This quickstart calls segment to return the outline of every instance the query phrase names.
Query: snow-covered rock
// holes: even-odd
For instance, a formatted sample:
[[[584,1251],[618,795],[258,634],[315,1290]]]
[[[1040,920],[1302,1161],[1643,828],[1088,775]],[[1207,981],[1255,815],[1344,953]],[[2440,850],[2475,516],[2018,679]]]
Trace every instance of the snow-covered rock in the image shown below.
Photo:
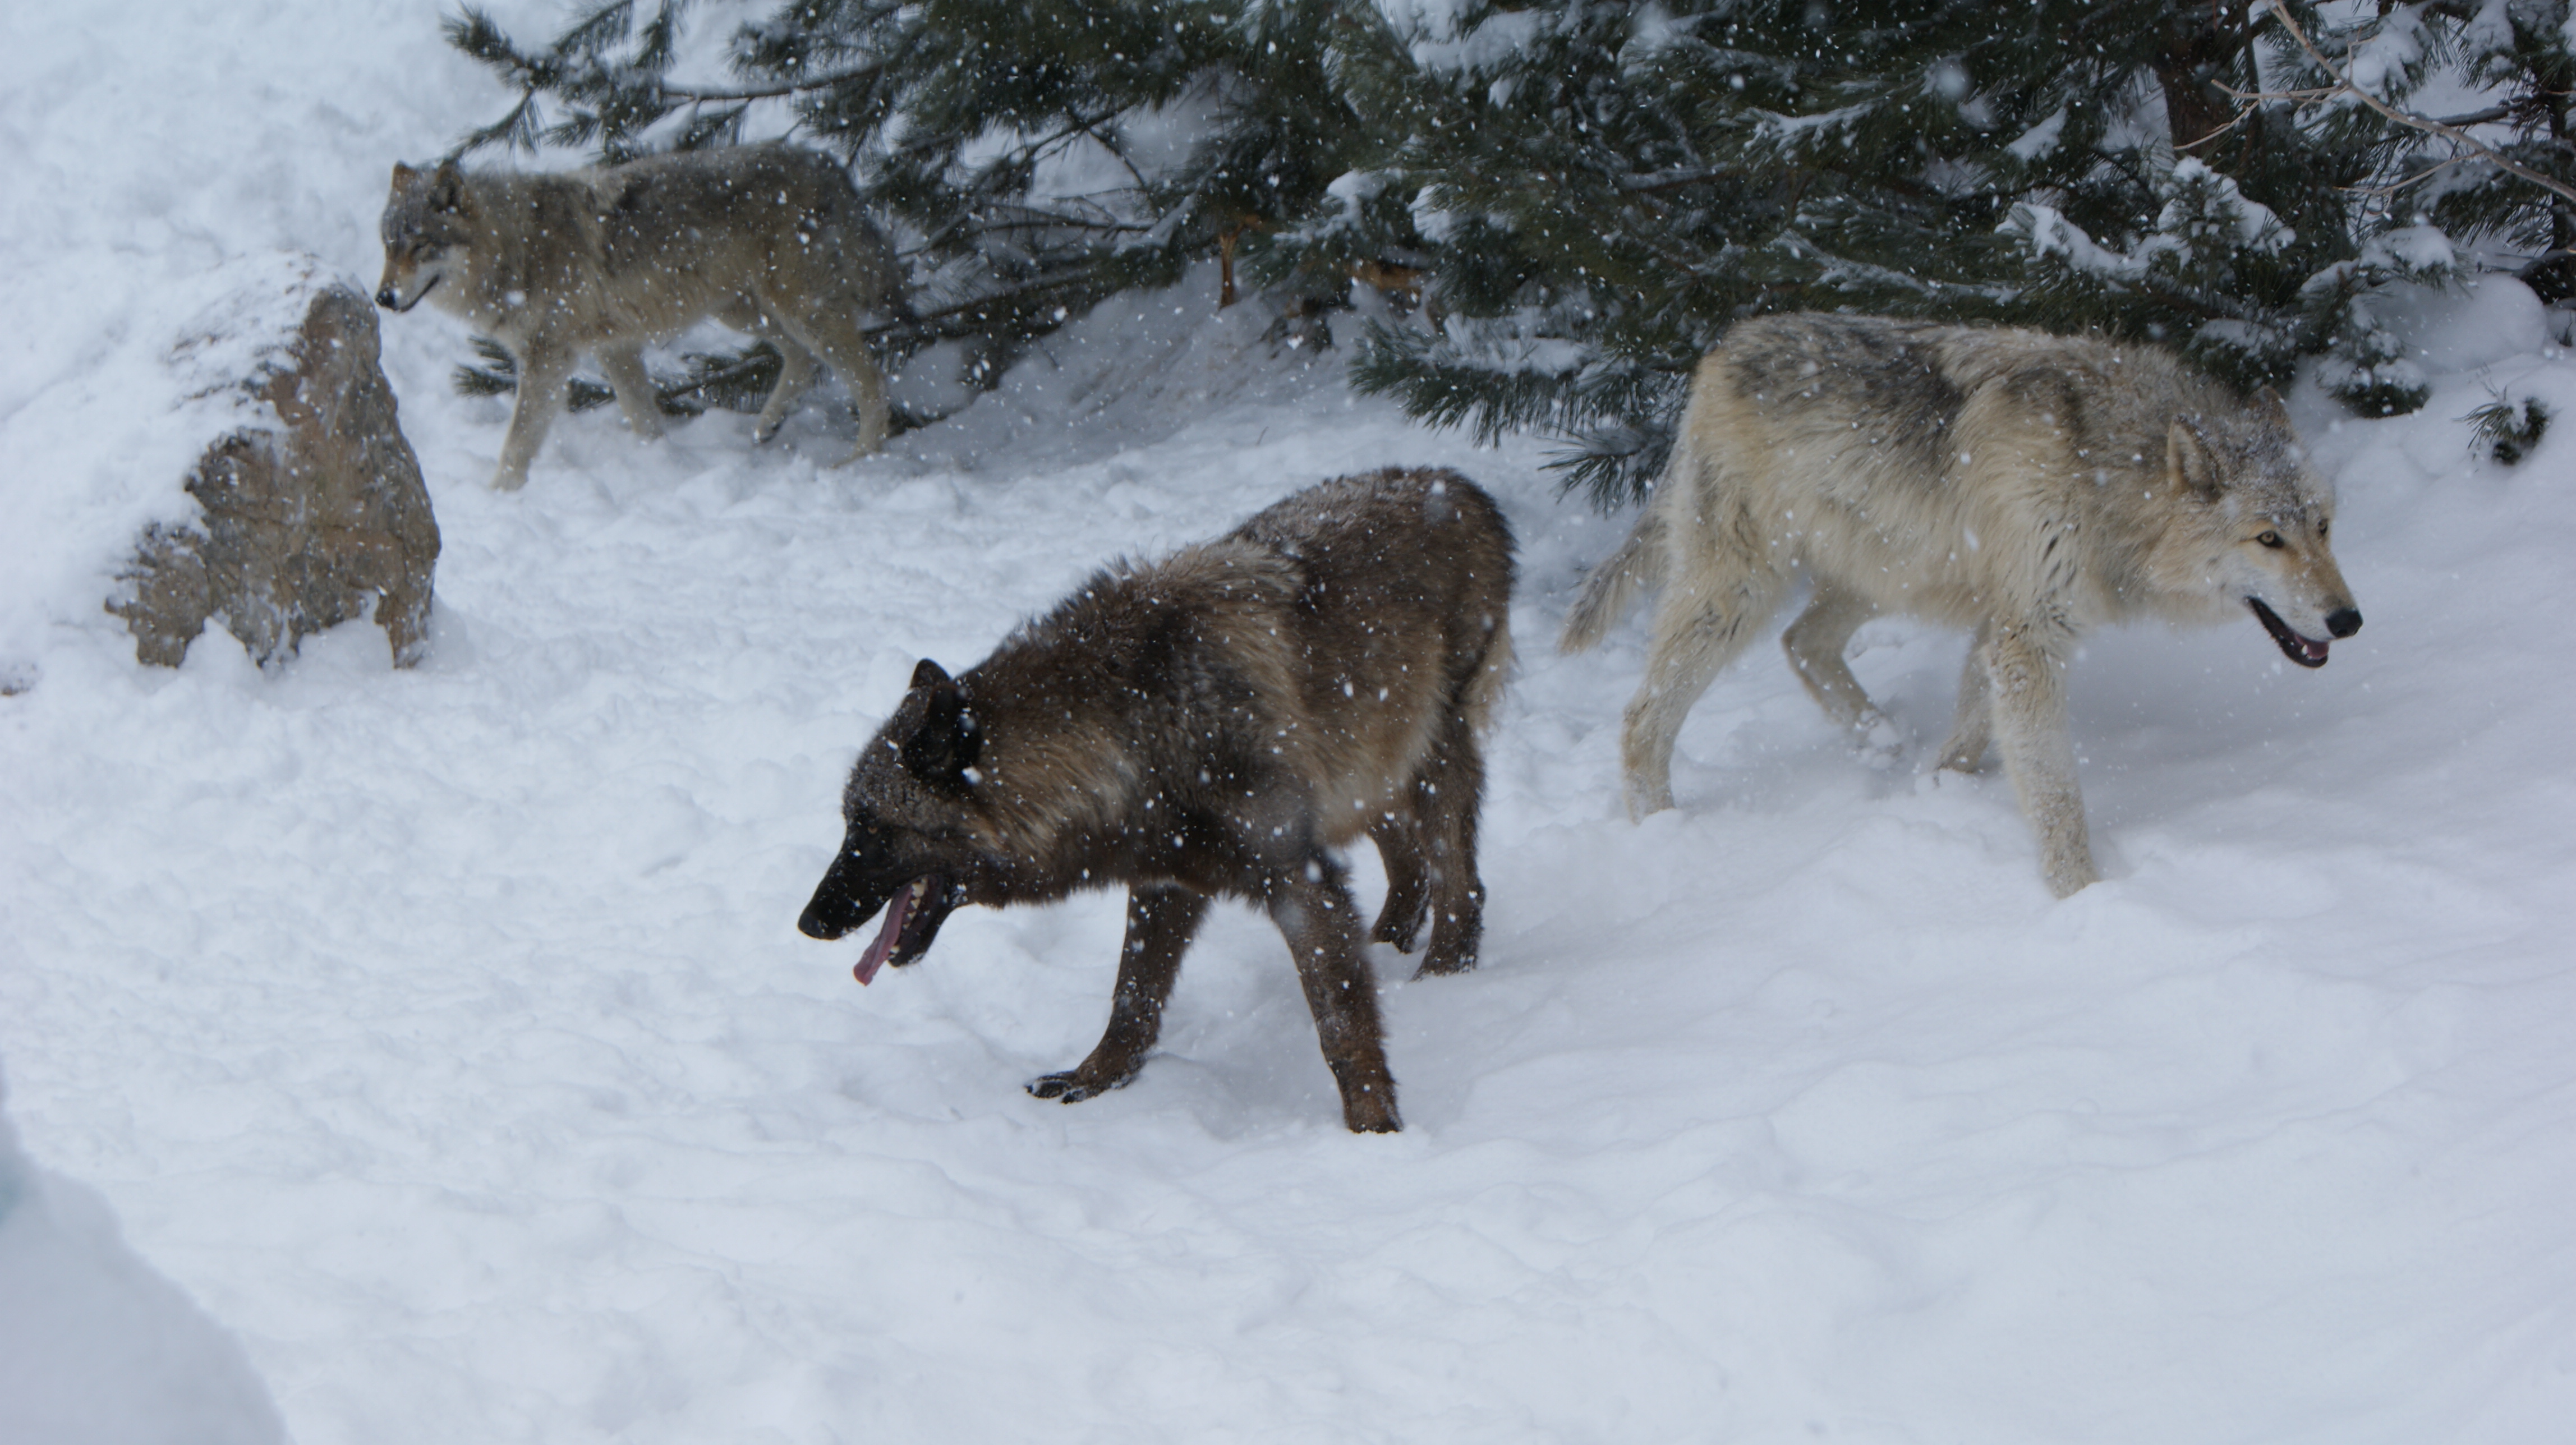
[[[215,285],[231,287],[186,327],[171,350],[169,369],[184,408],[218,426],[184,481],[200,512],[191,522],[147,525],[119,579],[128,585],[108,604],[133,630],[140,660],[175,667],[209,619],[220,621],[260,663],[291,655],[305,636],[363,616],[381,625],[398,666],[416,662],[425,649],[439,534],[417,461],[399,426],[395,397],[381,369],[375,308],[355,286],[332,276],[317,258],[289,253],[253,256],[218,269]]]

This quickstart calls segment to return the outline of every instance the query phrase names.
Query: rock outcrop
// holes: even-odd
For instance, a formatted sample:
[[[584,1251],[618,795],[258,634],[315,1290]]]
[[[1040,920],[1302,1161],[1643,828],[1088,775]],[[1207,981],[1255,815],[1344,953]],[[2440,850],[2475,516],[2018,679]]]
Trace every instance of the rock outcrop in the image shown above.
[[[291,656],[304,636],[368,615],[385,630],[396,665],[411,665],[424,653],[440,537],[416,458],[398,425],[396,400],[380,367],[375,309],[364,295],[316,263],[269,271],[256,282],[265,293],[215,313],[283,331],[267,338],[209,334],[181,341],[177,365],[196,371],[200,396],[233,388],[244,423],[212,438],[184,483],[203,515],[193,523],[153,525],[137,540],[135,556],[120,575],[126,590],[107,605],[127,622],[142,662],[176,666],[209,618],[217,618],[262,665]]]

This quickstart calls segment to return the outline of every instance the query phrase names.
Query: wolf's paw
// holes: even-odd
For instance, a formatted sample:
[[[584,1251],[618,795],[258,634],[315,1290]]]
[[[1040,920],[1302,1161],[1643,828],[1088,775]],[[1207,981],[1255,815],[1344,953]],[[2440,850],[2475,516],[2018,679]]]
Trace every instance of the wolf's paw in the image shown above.
[[[2064,899],[2099,881],[2101,876],[2089,856],[2069,858],[2051,858],[2044,863],[2043,872],[2046,883],[2055,897]]]
[[[1391,1095],[1371,1093],[1355,1097],[1345,1095],[1345,1125],[1352,1133],[1396,1133],[1402,1130],[1401,1119]]]
[[[1443,948],[1436,945],[1418,967],[1414,977],[1418,979],[1430,977],[1462,974],[1473,970],[1478,964],[1478,955],[1473,946],[1462,948]]]
[[[1887,771],[1902,761],[1908,749],[1908,738],[1900,727],[1884,713],[1873,708],[1864,712],[1851,726],[1852,747],[1856,756],[1873,770]]]
[[[1401,953],[1411,953],[1415,947],[1427,909],[1427,902],[1424,898],[1401,899],[1391,896],[1369,934],[1373,941],[1389,944]]]
[[[1640,823],[1653,814],[1672,809],[1676,806],[1669,781],[1649,784],[1630,779],[1623,792],[1631,823]]]
[[[1105,1082],[1087,1078],[1079,1068],[1049,1074],[1028,1082],[1024,1087],[1032,1096],[1042,1099],[1054,1099],[1067,1104],[1080,1102],[1124,1086],[1135,1078],[1134,1072]]]
[[[1953,734],[1943,745],[1935,769],[1973,775],[1983,770],[1989,749],[1989,737],[1982,729],[1971,735]]]

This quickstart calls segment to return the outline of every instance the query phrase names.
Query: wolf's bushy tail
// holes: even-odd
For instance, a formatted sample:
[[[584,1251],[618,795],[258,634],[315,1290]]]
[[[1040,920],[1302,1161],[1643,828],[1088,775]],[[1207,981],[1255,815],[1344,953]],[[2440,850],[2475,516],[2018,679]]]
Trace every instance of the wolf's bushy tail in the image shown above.
[[[1459,690],[1457,706],[1472,731],[1481,736],[1491,728],[1514,661],[1514,649],[1507,616],[1497,617],[1489,634],[1486,648],[1474,672]]]
[[[1559,652],[1569,654],[1595,647],[1610,627],[1625,613],[1639,590],[1662,586],[1666,576],[1665,525],[1658,509],[1651,500],[1622,545],[1588,572],[1582,588],[1568,614],[1559,639]]]

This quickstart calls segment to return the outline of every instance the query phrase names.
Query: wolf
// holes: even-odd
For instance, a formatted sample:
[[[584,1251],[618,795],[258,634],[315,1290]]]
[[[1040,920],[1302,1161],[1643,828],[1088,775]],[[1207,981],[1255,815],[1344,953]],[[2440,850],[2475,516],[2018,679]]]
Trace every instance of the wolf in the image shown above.
[[[399,313],[428,300],[495,336],[517,362],[517,396],[492,486],[518,489],[565,397],[573,362],[582,352],[596,352],[630,429],[648,440],[661,434],[660,411],[640,350],[708,318],[769,339],[782,355],[781,373],[753,428],[765,442],[826,362],[853,395],[861,428],[850,460],[879,450],[889,429],[884,382],[860,327],[860,315],[895,299],[898,265],[842,167],[817,152],[770,144],[661,155],[593,170],[553,174],[468,173],[449,160],[428,171],[397,163],[380,225],[387,259],[376,302]]]
[[[2097,881],[2066,715],[2065,670],[2089,629],[2145,616],[2191,625],[2250,615],[2293,664],[2315,669],[2363,623],[2328,542],[2335,495],[2307,462],[2279,396],[2267,388],[2246,400],[2154,346],[2045,332],[1794,313],[1742,322],[1697,367],[1669,468],[1626,540],[1589,574],[1563,626],[1563,651],[1592,648],[1640,590],[1660,588],[1645,675],[1625,714],[1621,756],[1632,817],[1671,806],[1670,757],[1684,715],[1803,573],[1813,596],[1782,637],[1795,674],[1825,711],[1865,739],[1894,734],[1848,669],[1843,652],[1857,626],[1885,612],[1974,631],[1940,767],[1973,773],[1995,743],[2038,844],[2045,881],[2060,898]]]
[[[1485,894],[1475,861],[1483,776],[1480,736],[1492,719],[1513,653],[1507,614],[1515,568],[1511,531],[1490,496],[1454,471],[1393,469],[1316,484],[1260,512],[1231,533],[1150,564],[1116,563],[960,676],[921,660],[898,707],[862,750],[843,789],[844,840],[798,921],[806,936],[838,940],[884,909],[885,918],[853,969],[860,983],[921,958],[955,907],[1051,901],[1088,887],[1127,886],[1126,928],[1107,1031],[1080,1065],[1029,1082],[1033,1095],[1074,1103],[1130,1082],[1153,1044],[1181,959],[1213,896],[1241,898],[1266,911],[1285,939],[1352,1131],[1392,1132],[1401,1127],[1362,931],[1337,850],[1366,834],[1383,857],[1388,895],[1367,937],[1409,952],[1429,919],[1421,975],[1461,973],[1477,963]]]

